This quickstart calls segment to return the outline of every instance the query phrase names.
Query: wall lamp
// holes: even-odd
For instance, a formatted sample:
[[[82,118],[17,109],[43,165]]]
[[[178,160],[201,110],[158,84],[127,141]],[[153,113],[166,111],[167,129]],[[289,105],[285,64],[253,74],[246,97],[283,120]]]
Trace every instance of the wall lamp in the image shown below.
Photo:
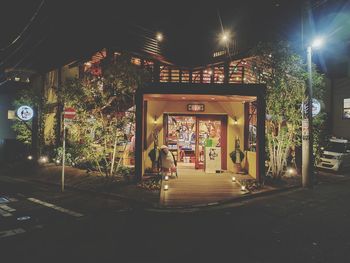
[[[238,124],[237,117],[235,115],[233,119],[233,124],[236,125]]]

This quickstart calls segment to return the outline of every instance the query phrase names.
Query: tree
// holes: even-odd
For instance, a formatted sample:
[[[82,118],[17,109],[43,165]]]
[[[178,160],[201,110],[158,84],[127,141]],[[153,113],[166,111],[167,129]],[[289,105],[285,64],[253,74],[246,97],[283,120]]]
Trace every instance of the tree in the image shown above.
[[[276,43],[260,44],[253,52],[257,59],[254,68],[257,75],[262,82],[266,83],[267,88],[266,109],[267,116],[266,123],[266,128],[267,150],[269,162],[269,170],[274,178],[280,178],[284,173],[288,160],[297,147],[301,145],[301,123],[302,117],[301,104],[306,100],[305,95],[305,90],[308,76],[305,63],[301,56],[295,53],[285,41]],[[313,79],[314,97],[322,100],[325,84],[323,75],[317,72],[314,64],[313,66]],[[324,124],[325,113],[315,117],[314,126],[315,132]],[[315,134],[315,142],[319,142],[321,134]]]
[[[31,145],[32,154],[36,155],[40,153],[43,147],[43,134],[45,122],[42,116],[47,112],[47,108],[45,105],[45,98],[41,95],[42,89],[42,79],[40,75],[36,75],[32,77],[31,87],[27,89],[21,90],[20,96],[13,102],[13,106],[17,109],[21,106],[26,105],[31,107],[34,111],[34,117],[30,120],[25,122],[17,118],[13,121],[12,129],[13,129],[16,135],[16,139],[26,145]],[[32,142],[33,138],[37,139]]]
[[[63,95],[64,105],[75,108],[77,112],[74,123],[70,126],[68,136],[68,141],[70,145],[81,149],[81,154],[85,160],[94,163],[100,173],[108,176],[113,175],[116,169],[116,154],[118,145],[124,143],[130,134],[134,124],[134,115],[133,110],[135,89],[142,84],[141,83],[147,79],[147,74],[138,66],[131,63],[131,56],[124,54],[117,57],[117,61],[115,62],[105,59],[101,64],[102,74],[98,76],[87,74],[82,78],[68,80],[64,88]]]

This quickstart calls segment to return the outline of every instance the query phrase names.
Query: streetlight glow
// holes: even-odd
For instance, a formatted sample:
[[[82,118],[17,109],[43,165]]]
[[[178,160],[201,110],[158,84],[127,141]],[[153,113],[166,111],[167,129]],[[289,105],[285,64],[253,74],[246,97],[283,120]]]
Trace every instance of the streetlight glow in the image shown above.
[[[314,39],[311,46],[313,48],[320,48],[324,43],[324,39],[322,37],[318,37]]]
[[[222,33],[220,37],[221,42],[223,43],[227,43],[229,41],[230,37],[230,33],[229,31],[226,31],[222,32]]]
[[[161,42],[163,39],[163,34],[159,32],[156,34],[156,37],[157,41]]]

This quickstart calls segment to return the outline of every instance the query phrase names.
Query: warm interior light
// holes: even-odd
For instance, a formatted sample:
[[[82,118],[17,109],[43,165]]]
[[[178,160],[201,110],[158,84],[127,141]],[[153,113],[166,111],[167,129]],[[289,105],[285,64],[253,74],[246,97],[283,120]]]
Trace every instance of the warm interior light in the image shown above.
[[[238,123],[236,115],[233,119],[234,126],[235,125],[239,124]]]
[[[157,124],[157,116],[155,114],[154,119],[154,124]]]

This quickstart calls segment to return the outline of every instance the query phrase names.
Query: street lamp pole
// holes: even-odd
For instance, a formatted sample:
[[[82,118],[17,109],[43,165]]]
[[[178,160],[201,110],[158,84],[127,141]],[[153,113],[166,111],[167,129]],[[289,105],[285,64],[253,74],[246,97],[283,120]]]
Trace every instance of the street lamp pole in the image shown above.
[[[312,120],[312,87],[312,46],[307,46],[307,59],[308,79],[308,83],[306,91],[307,102],[306,109],[306,115],[305,112],[303,109],[302,133],[302,186],[305,187],[312,188],[313,182],[313,159],[313,143]]]

